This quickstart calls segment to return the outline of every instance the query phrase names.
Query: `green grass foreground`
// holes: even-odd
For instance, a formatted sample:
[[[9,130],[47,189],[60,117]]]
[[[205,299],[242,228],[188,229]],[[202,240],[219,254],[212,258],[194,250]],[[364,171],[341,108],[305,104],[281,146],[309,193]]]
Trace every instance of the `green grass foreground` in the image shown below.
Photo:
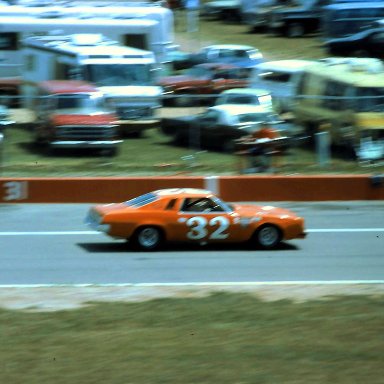
[[[245,294],[218,293],[205,298],[160,299],[147,302],[95,304],[81,309],[43,313],[1,310],[0,382],[10,384],[39,384],[43,383],[68,384],[78,383],[85,384],[158,384],[163,383],[198,384],[282,384],[345,384],[357,383],[382,384],[384,375],[384,309],[382,297],[348,296],[296,303],[287,300],[266,302]]]
[[[79,150],[75,152],[71,150],[49,153],[34,145],[32,131],[16,126],[6,130],[4,144],[0,151],[0,176],[7,177],[66,177],[89,176],[99,177],[108,176],[163,176],[186,175],[239,175],[239,158],[233,154],[174,145],[169,137],[162,134],[155,128],[149,130],[140,138],[127,137],[120,146],[118,155],[113,157],[103,156],[99,153]],[[334,154],[328,166],[320,166],[313,150],[301,147],[290,150],[288,154],[280,159],[275,171],[281,175],[326,173],[335,174],[364,174],[384,172],[384,164],[366,167],[362,167],[355,161]]]

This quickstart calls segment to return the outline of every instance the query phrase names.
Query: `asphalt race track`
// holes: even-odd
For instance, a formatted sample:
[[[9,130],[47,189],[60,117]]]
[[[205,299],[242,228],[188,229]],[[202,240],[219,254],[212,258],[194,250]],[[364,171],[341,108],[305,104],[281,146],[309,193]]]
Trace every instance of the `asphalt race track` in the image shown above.
[[[154,253],[138,253],[127,250],[125,243],[91,231],[82,223],[91,204],[42,204],[0,205],[0,285],[63,284],[108,284],[234,282],[315,281],[382,281],[384,277],[384,202],[365,202],[279,203],[275,205],[290,208],[304,217],[309,234],[307,239],[291,241],[272,251],[250,251],[238,246],[229,247],[192,248],[176,246]]]

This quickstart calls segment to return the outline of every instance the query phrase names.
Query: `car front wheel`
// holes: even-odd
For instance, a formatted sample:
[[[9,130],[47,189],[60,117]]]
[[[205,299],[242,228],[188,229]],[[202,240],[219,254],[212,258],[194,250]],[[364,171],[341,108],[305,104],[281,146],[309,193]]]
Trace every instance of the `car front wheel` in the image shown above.
[[[282,238],[282,234],[280,229],[276,226],[271,224],[267,224],[263,226],[255,233],[255,238],[257,245],[264,249],[271,249],[276,247],[280,242]]]
[[[133,236],[132,241],[134,248],[139,250],[146,251],[153,251],[159,249],[163,243],[164,237],[162,230],[159,228],[151,226],[146,226],[138,229]]]

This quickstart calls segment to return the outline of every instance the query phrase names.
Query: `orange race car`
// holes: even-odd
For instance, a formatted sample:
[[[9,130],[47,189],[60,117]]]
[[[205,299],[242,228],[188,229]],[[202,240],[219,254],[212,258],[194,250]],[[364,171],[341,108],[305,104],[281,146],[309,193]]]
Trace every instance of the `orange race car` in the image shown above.
[[[86,222],[92,229],[103,232],[114,238],[127,239],[136,249],[150,251],[158,249],[166,242],[194,242],[202,245],[210,243],[232,243],[249,242],[253,245],[266,249],[274,248],[283,240],[305,237],[304,219],[289,210],[268,206],[260,206],[248,204],[229,204],[221,200],[210,191],[184,188],[185,189],[164,189],[151,192],[121,203],[97,205],[90,209],[86,218]]]

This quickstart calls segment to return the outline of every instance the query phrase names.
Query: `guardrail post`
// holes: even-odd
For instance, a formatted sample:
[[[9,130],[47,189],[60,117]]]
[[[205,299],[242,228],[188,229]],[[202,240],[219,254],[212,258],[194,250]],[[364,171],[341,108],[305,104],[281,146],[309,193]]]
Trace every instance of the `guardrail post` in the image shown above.
[[[326,130],[321,132],[315,133],[316,149],[318,164],[321,166],[328,166],[330,162],[330,143],[329,134]]]

